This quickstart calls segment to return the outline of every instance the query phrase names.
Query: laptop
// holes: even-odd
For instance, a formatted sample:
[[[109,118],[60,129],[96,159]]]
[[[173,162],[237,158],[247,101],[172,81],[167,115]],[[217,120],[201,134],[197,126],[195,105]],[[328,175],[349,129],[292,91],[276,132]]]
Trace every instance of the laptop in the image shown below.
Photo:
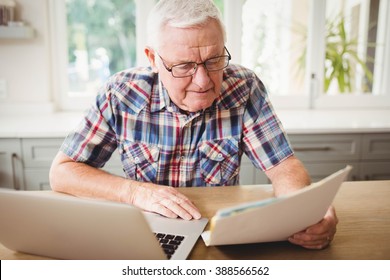
[[[90,199],[85,199],[51,191],[17,191],[0,188],[0,243],[11,250],[60,259],[104,259],[139,259],[186,259],[209,220],[204,218],[196,220],[169,219],[156,214],[146,213],[135,207],[126,204]]]
[[[286,195],[253,202],[240,204],[229,208],[220,209],[210,221],[210,230],[201,234],[206,246],[269,242],[280,241],[287,240],[289,236],[302,230],[320,221],[324,216],[335,197],[342,183],[346,178],[352,167],[347,166],[322,180],[307,187]]]

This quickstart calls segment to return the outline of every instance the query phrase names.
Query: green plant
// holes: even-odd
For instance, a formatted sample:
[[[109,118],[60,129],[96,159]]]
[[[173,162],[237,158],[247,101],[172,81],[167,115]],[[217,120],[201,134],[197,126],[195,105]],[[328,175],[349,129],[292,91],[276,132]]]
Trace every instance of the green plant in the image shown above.
[[[325,41],[326,45],[325,50],[324,93],[328,92],[330,86],[334,81],[336,84],[340,93],[354,92],[353,83],[356,76],[356,66],[359,65],[364,71],[366,84],[372,83],[373,79],[373,73],[367,66],[367,62],[373,59],[367,56],[365,61],[361,58],[360,58],[357,50],[358,46],[358,40],[348,35],[345,26],[346,24],[345,17],[340,14],[336,16],[333,20],[327,20],[326,25],[326,34]],[[305,69],[306,47],[304,50],[298,59],[298,63],[300,71]],[[303,33],[301,29],[300,33],[305,34],[306,37],[306,31]],[[375,46],[375,44],[370,44],[370,46]]]
[[[352,83],[356,73],[354,65],[360,65],[364,72],[368,82],[372,83],[373,77],[371,70],[367,67],[366,62],[360,58],[357,51],[358,41],[356,38],[350,38],[345,29],[345,18],[340,15],[333,20],[327,22],[326,27],[327,34],[326,35],[325,64],[324,91],[327,92],[332,82],[336,82],[340,93],[351,92],[353,91]]]

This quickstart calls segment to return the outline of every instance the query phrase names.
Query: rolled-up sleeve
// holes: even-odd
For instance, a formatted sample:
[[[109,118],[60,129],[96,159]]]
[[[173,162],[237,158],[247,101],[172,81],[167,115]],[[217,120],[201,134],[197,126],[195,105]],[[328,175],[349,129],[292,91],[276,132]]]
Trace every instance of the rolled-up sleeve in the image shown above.
[[[117,143],[115,133],[112,124],[114,116],[112,110],[110,102],[110,93],[109,88],[107,85],[96,98],[93,106],[88,110],[76,129],[69,134],[65,139],[60,149],[63,152],[68,156],[75,161],[82,162],[95,167],[103,167],[105,163],[109,160],[113,152],[117,148]]]
[[[286,133],[271,104],[266,90],[262,82],[254,75],[252,82],[251,94],[246,106],[244,117],[243,141],[245,144],[245,153],[256,167],[265,171],[271,168],[291,156],[293,152]]]

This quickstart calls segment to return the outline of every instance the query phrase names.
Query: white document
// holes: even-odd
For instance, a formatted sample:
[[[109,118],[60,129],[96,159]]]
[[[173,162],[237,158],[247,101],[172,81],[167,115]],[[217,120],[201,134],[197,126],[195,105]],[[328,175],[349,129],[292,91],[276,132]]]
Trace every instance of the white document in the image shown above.
[[[291,194],[275,198],[271,198],[256,202],[246,203],[231,207],[219,210],[211,220],[210,230],[203,233],[202,236],[206,246],[236,244],[282,241],[294,234],[318,222],[322,219],[337,193],[341,184],[346,178],[352,167],[347,165],[347,167],[331,175],[320,181]]]

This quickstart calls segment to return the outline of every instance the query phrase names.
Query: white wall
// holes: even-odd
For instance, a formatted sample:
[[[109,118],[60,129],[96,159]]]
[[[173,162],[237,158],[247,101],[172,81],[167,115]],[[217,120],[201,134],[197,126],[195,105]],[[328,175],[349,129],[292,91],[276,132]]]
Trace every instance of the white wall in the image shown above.
[[[23,20],[35,29],[35,37],[31,39],[0,39],[0,79],[6,80],[7,86],[7,97],[4,99],[0,99],[0,113],[7,113],[10,111],[20,114],[26,110],[49,110],[52,97],[51,89],[50,52],[50,43],[48,33],[48,0],[16,0],[18,5],[16,14],[17,20]]]

